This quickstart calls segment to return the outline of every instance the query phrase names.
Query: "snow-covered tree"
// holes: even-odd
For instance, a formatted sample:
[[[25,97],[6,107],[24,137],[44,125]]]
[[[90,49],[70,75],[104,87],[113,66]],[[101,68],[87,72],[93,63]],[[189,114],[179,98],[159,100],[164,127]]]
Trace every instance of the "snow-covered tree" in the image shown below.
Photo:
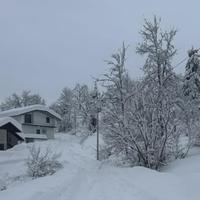
[[[93,132],[95,131],[95,126],[96,120],[95,113],[94,108],[95,110],[95,99],[94,97],[95,91],[89,89],[87,85],[83,85],[77,84],[74,89],[73,91],[74,97],[74,108],[76,115],[76,121],[77,125],[76,126],[80,128],[80,127],[85,128],[90,131]]]
[[[184,114],[182,117],[184,123],[186,127],[187,132],[186,132],[189,139],[188,142],[188,151],[193,144],[198,143],[199,143],[200,139],[199,132],[198,130],[200,125],[199,109],[200,101],[200,62],[199,57],[198,50],[191,48],[188,52],[188,59],[185,70],[185,75],[183,79],[183,95],[181,107]]]
[[[31,94],[31,91],[25,90],[24,90],[21,95],[19,95],[15,93],[13,94],[4,101],[6,102],[1,103],[0,108],[2,111],[7,110],[14,108],[22,107],[31,105],[40,104],[45,105],[45,100],[38,94]]]
[[[60,126],[60,131],[68,132],[71,131],[75,134],[82,129],[84,129],[89,132],[89,131],[93,131],[92,129],[94,121],[95,121],[93,109],[93,91],[89,89],[87,85],[83,85],[77,84],[74,89],[71,89],[66,87],[63,89],[61,94],[58,100],[52,105],[51,104],[51,108],[57,112],[62,116],[62,120]]]
[[[39,94],[31,94],[31,91],[25,90],[24,90],[21,95],[21,103],[23,107],[26,106],[28,106],[36,104],[40,104],[45,105],[45,100],[43,99],[42,98]]]
[[[184,95],[190,98],[190,100],[200,100],[200,61],[199,59],[198,50],[194,50],[193,48],[187,52],[189,57],[188,61],[186,65],[186,69],[185,73],[183,89],[184,91]]]
[[[129,121],[126,114],[127,110],[126,105],[129,94],[126,89],[128,81],[125,79],[128,77],[125,69],[126,53],[127,49],[123,43],[122,48],[116,53],[111,56],[112,60],[106,62],[110,66],[109,73],[104,74],[102,78],[100,78],[102,85],[106,90],[104,94],[105,107],[103,109],[102,123],[104,127],[104,138],[107,145],[106,147],[108,151],[112,152],[114,155],[119,153],[123,155],[127,153],[129,147],[128,143],[128,139],[126,138],[128,133],[128,129],[127,129]]]
[[[112,56],[113,60],[107,63],[111,65],[110,74],[105,74],[102,80],[106,89],[105,95],[106,101],[106,105],[103,112],[104,114],[103,121],[106,128],[105,135],[105,140],[107,144],[107,148],[111,154],[121,154],[125,159],[133,164],[144,166],[157,169],[169,161],[174,155],[177,138],[179,135],[179,121],[176,115],[177,104],[176,106],[178,85],[177,78],[174,72],[171,63],[176,51],[174,47],[173,40],[177,30],[161,31],[160,22],[155,16],[153,22],[146,20],[141,33],[143,40],[137,47],[137,53],[146,56],[146,61],[143,69],[144,73],[144,77],[142,81],[134,82],[129,80],[125,68],[125,61],[126,49],[124,45],[120,51]]]
[[[62,131],[67,132],[71,130],[72,130],[73,126],[73,92],[70,88],[66,87],[62,90],[62,91],[60,96],[56,103],[55,103],[49,107],[61,115],[62,119],[61,123],[60,124],[59,131]]]
[[[176,99],[177,95],[176,86],[176,77],[173,71],[173,68],[171,63],[173,58],[176,53],[176,50],[173,43],[174,38],[176,34],[176,30],[172,29],[168,31],[162,31],[159,20],[155,16],[153,22],[146,20],[142,30],[141,35],[144,41],[138,45],[137,49],[137,53],[147,56],[145,64],[143,69],[145,76],[143,86],[145,94],[145,98],[149,100],[145,103],[144,123],[148,123],[148,131],[145,137],[149,138],[150,143],[146,151],[149,154],[147,158],[148,164],[153,165],[153,167],[157,168],[167,162],[171,157],[173,147],[175,144],[173,140],[178,132],[177,127],[176,112]]]

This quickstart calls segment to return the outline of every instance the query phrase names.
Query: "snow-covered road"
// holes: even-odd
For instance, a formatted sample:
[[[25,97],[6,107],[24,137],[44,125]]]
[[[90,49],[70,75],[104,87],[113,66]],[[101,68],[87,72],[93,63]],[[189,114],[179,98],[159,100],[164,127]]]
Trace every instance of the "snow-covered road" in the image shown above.
[[[63,163],[64,168],[53,175],[33,180],[25,177],[26,167],[23,161],[28,155],[27,145],[20,145],[10,151],[0,152],[0,163],[5,163],[0,165],[0,178],[13,177],[21,176],[26,178],[18,181],[14,181],[8,185],[8,189],[0,192],[0,200],[59,200],[145,200],[199,200],[200,170],[200,154],[193,155],[185,160],[176,161],[162,172],[158,172],[141,167],[127,168],[120,168],[112,166],[107,163],[103,163],[95,161],[95,138],[91,137],[82,143],[80,143],[81,139],[74,136],[63,135],[52,141],[38,143],[42,148],[49,147],[56,150],[58,152],[62,152],[62,156],[59,160]]]

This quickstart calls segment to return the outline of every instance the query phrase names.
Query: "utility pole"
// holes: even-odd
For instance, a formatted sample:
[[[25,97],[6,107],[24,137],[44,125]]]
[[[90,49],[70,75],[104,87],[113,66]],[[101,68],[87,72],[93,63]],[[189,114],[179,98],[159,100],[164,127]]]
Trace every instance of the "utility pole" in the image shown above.
[[[97,125],[96,129],[97,135],[97,160],[99,160],[99,111],[97,111]]]
[[[74,122],[75,128],[74,126],[75,130],[75,136],[77,133],[77,116],[75,108],[74,111]]]

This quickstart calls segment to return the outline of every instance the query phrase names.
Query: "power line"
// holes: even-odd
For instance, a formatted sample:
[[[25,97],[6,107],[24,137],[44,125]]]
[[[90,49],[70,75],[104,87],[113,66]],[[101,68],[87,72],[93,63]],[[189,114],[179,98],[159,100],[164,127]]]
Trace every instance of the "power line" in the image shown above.
[[[174,69],[178,67],[189,58],[187,57],[186,56],[183,60],[176,64],[173,68]]]
[[[177,68],[178,67],[189,58],[188,57],[187,55],[186,57],[174,66],[173,69]],[[194,50],[196,54],[200,49],[199,47],[198,49]]]

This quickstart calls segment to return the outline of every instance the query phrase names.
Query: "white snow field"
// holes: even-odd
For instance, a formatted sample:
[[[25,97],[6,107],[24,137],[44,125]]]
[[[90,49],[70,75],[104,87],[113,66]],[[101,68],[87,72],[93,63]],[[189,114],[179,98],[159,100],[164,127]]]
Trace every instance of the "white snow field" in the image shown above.
[[[21,144],[8,151],[0,151],[0,184],[7,184],[7,189],[0,192],[0,200],[88,200],[200,200],[199,190],[200,184],[200,150],[194,150],[187,159],[175,161],[170,166],[165,168],[162,173],[141,167],[125,168],[115,167],[108,163],[104,162],[99,162],[95,160],[95,137],[91,136],[84,141],[79,137],[63,134],[58,134],[56,139],[42,142],[35,143],[43,148],[49,147],[58,153],[62,151],[62,155],[59,159],[62,163],[64,167],[52,176],[48,176],[32,180],[26,174],[26,169],[25,160],[28,155],[27,147],[31,144]]]

